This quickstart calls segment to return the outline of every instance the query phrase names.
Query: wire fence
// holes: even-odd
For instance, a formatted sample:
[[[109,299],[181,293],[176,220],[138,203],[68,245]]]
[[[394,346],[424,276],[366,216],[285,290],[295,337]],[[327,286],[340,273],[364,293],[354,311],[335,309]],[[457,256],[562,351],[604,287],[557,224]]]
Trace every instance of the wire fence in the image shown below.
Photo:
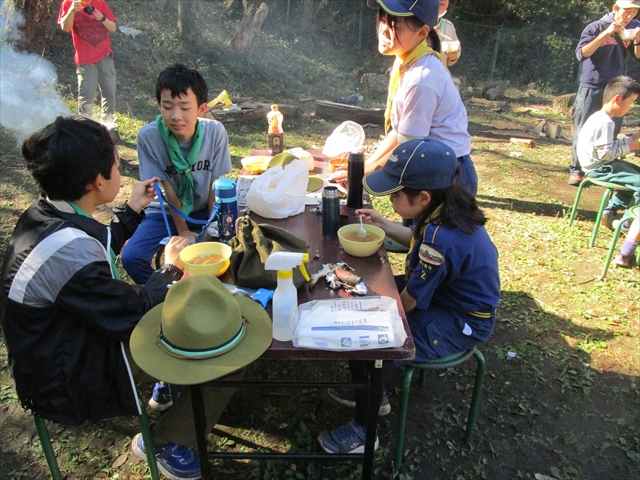
[[[483,84],[490,80],[508,80],[511,85],[523,87],[533,84],[552,93],[560,94],[573,92],[577,89],[581,64],[576,60],[575,51],[581,31],[571,37],[559,35],[555,32],[542,32],[536,25],[515,29],[456,20],[455,25],[462,47],[462,57],[451,69],[453,75],[463,78],[464,83],[471,85]],[[314,7],[313,31],[331,36],[336,44],[358,49],[363,60],[377,56],[376,11],[366,7],[366,0],[318,0]],[[300,28],[299,19],[303,13],[301,1],[287,0],[287,25]],[[640,78],[640,63],[627,54],[627,74],[636,79]]]

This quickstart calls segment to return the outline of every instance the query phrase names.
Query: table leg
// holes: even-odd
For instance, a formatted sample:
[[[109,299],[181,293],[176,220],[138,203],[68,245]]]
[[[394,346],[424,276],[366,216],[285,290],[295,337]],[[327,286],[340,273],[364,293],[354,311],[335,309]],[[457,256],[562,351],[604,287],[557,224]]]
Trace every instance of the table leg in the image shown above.
[[[382,361],[367,362],[367,412],[365,448],[362,475],[362,480],[371,480],[373,473],[374,453],[375,441],[377,434],[377,420],[379,408],[381,402],[383,389],[382,376]]]
[[[211,480],[211,476],[207,446],[206,417],[203,397],[200,385],[191,385],[190,389],[194,419],[195,432],[202,480]]]

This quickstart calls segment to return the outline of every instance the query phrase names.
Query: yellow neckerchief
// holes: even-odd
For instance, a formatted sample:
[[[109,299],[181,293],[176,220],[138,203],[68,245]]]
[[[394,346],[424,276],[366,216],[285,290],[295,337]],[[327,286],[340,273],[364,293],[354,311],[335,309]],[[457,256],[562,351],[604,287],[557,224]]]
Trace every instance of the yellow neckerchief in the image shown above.
[[[412,51],[408,53],[404,59],[399,56],[396,57],[391,73],[388,94],[387,106],[384,114],[385,120],[385,133],[388,133],[391,129],[391,116],[393,99],[397,90],[400,78],[412,65],[425,55],[434,54],[440,59],[441,55],[428,46],[425,38],[425,40],[419,43]]]
[[[442,204],[435,209],[432,213],[421,225],[417,225],[416,228],[418,228],[420,232],[420,237],[418,237],[422,239],[426,227],[434,218],[438,217],[442,209]],[[408,282],[409,270],[409,257],[410,257],[416,242],[416,237],[417,236],[413,235],[410,242],[409,251],[410,252],[407,256],[405,260],[405,277]]]

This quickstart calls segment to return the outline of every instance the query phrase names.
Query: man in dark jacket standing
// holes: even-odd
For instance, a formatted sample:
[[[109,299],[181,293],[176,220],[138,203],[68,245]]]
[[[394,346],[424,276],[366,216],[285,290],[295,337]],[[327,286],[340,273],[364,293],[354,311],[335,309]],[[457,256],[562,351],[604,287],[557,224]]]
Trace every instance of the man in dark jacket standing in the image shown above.
[[[581,127],[591,115],[601,109],[604,89],[611,79],[626,74],[626,56],[628,51],[634,59],[640,59],[640,21],[635,19],[640,8],[640,0],[617,0],[611,12],[600,19],[587,25],[583,31],[575,53],[582,66],[579,88],[575,98],[573,115],[574,133],[572,147],[572,161],[568,183],[575,186],[579,185],[584,175],[577,157],[576,147]],[[622,117],[615,119],[616,125],[615,137],[621,131]]]
[[[120,189],[119,157],[107,129],[94,121],[81,117],[60,118],[26,139],[21,150],[28,167],[42,194],[20,217],[10,240],[2,270],[2,313],[0,320],[7,348],[9,368],[22,406],[36,415],[59,423],[74,424],[120,415],[138,415],[133,372],[140,370],[130,359],[128,348],[129,337],[143,315],[164,300],[169,286],[183,276],[179,254],[189,241],[180,237],[172,237],[165,249],[166,264],[152,275],[144,287],[134,287],[120,280],[114,262],[116,255],[144,217],[143,209],[154,199],[154,177],[136,184],[127,203],[114,209],[115,216],[109,227],[90,216],[101,205],[114,201]],[[199,478],[198,458],[185,447],[180,458],[182,471],[188,466],[194,474],[176,474],[173,478]],[[163,428],[160,420],[153,433],[155,443]],[[187,429],[193,423],[185,420],[178,424]],[[162,450],[172,456],[177,446]]]

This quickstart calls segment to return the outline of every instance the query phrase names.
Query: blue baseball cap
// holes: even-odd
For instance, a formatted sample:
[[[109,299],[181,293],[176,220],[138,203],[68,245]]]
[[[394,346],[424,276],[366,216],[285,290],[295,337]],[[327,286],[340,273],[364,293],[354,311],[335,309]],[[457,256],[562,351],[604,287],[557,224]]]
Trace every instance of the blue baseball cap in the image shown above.
[[[423,23],[433,29],[438,22],[439,6],[439,0],[367,0],[367,3],[370,8],[381,8],[391,15],[401,17],[405,17],[414,16]]]
[[[433,138],[426,137],[421,139],[413,139],[402,144],[395,149],[383,167],[363,178],[363,186],[372,196],[384,196],[398,191],[404,188],[408,188],[420,191],[425,190],[436,190],[448,187],[454,183],[458,167],[458,160],[453,150],[446,144]]]

